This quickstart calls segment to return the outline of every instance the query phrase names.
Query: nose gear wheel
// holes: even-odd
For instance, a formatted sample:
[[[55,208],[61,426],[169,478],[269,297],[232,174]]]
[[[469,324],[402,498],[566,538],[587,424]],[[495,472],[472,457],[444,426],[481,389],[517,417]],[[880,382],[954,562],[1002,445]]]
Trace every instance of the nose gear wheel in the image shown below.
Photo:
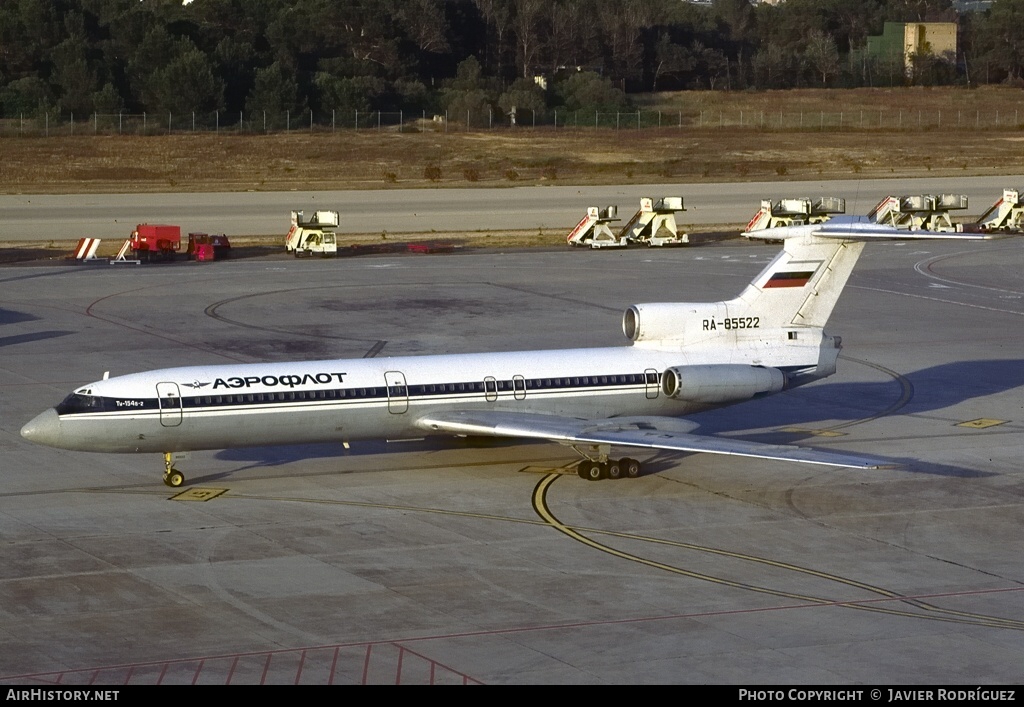
[[[173,466],[173,462],[172,453],[168,452],[164,454],[165,473],[164,471],[163,480],[166,485],[173,488],[177,488],[183,485],[185,481],[184,475]]]

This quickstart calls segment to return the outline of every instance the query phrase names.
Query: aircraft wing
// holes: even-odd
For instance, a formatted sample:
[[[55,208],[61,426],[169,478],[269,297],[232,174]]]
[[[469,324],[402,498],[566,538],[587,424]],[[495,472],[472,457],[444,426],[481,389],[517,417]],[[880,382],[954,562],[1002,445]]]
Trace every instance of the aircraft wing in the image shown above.
[[[684,430],[683,426],[694,427],[678,419],[657,417],[586,420],[552,415],[493,411],[447,411],[428,414],[417,421],[417,426],[424,430],[459,435],[475,435],[547,440],[567,444],[600,444],[740,456],[842,467],[876,469],[894,465],[881,459],[793,446],[764,444],[737,439],[695,434]]]

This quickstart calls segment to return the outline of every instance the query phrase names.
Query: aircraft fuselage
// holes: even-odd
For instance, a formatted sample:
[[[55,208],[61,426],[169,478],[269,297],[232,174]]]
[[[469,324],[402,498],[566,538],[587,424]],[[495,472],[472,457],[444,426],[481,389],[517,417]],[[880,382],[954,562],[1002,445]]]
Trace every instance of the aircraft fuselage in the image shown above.
[[[686,354],[634,347],[312,361],[299,363],[241,364],[171,368],[110,378],[80,387],[63,402],[26,424],[23,434],[29,439],[55,447],[96,452],[168,452],[264,445],[423,437],[426,432],[415,424],[420,415],[441,410],[497,410],[587,418],[635,415],[681,415],[710,406],[669,398],[660,390],[661,374],[667,367],[687,364]]]

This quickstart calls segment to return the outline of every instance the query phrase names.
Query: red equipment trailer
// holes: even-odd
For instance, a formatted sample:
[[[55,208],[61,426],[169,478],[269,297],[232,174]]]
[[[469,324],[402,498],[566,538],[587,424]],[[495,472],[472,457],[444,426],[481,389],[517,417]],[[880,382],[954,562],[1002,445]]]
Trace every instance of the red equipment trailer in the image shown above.
[[[139,260],[173,260],[181,245],[181,231],[179,226],[171,225],[139,224],[132,233],[129,240],[131,249]]]
[[[219,260],[229,257],[231,248],[229,240],[225,234],[189,233],[188,240],[187,253],[189,258],[200,262],[205,261]]]

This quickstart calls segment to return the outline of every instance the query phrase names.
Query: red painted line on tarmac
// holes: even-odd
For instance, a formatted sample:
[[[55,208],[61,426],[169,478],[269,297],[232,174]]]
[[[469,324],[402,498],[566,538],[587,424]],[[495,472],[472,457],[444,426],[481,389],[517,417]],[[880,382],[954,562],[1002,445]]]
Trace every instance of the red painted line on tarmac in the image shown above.
[[[423,654],[409,648],[402,646],[398,646],[401,650],[430,663],[430,684],[434,684],[436,669],[438,666],[447,671],[462,677],[465,685],[467,680],[471,680],[478,682],[466,674],[445,664],[430,658]]]
[[[373,644],[368,644],[366,648],[361,684],[366,686],[368,675],[371,651],[372,651]]]
[[[839,600],[827,602],[808,602],[767,607],[676,614],[507,628],[413,637],[396,640],[364,641],[268,651],[255,651],[167,661],[153,661],[112,665],[92,669],[92,681],[102,672],[123,669],[136,669],[149,666],[162,666],[156,684],[161,684],[170,666],[201,661],[196,676],[206,661],[220,659],[266,656],[260,683],[264,684],[274,655],[289,654],[319,650],[334,650],[331,677],[333,681],[339,651],[343,648],[365,647],[365,653],[361,684],[367,684],[373,646],[390,645],[408,652],[467,680],[473,680],[470,676],[431,659],[402,645],[417,642],[580,628],[695,618],[702,618],[804,609],[830,608],[949,598],[991,595],[1024,591],[1024,587],[1004,588],[896,596],[857,600]],[[0,676],[0,680],[53,680],[55,684],[61,684],[66,675],[89,672],[90,668],[8,676]],[[1000,617],[993,616],[992,621],[1001,621]],[[928,618],[928,613],[922,613],[920,618]]]
[[[195,685],[197,682],[205,663],[205,659],[202,659],[197,666],[191,682],[192,685]]]
[[[337,663],[340,651],[340,647],[335,647],[331,668],[329,675],[328,682],[329,685],[333,685],[334,675],[335,675]]]
[[[261,677],[260,682],[261,685],[265,684],[266,679],[269,669],[273,653],[269,653],[267,656],[264,667]]]
[[[229,671],[227,678],[225,682],[226,684],[230,684],[234,674],[236,668],[239,661],[239,657],[235,656]]]

